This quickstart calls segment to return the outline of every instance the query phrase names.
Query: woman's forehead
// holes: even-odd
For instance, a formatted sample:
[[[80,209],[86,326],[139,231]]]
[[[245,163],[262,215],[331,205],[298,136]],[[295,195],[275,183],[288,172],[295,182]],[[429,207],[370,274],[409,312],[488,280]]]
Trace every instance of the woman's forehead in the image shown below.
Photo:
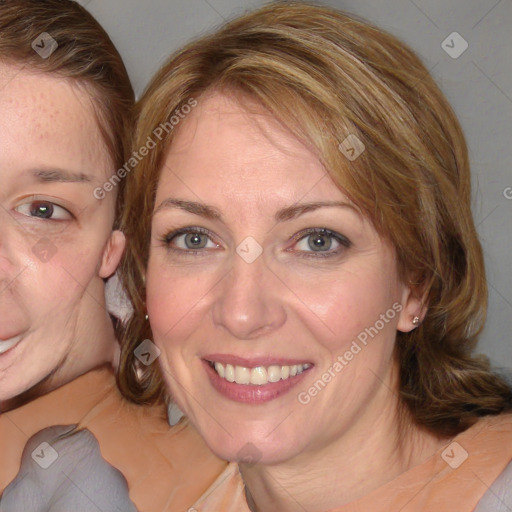
[[[300,141],[273,116],[261,107],[258,111],[254,103],[248,108],[240,102],[222,94],[216,94],[202,101],[180,126],[173,140],[164,165],[162,174],[169,173],[210,184],[218,180],[228,180],[241,189],[246,185],[253,187],[274,184],[274,189],[286,176],[287,186],[300,185],[303,180],[330,179],[326,170],[314,152]]]
[[[0,158],[15,163],[17,167],[28,168],[46,167],[76,170],[103,181],[111,172],[111,163],[99,128],[92,101],[86,91],[78,88],[69,80],[4,64],[0,64],[0,80],[3,86],[0,92],[0,104],[2,112],[0,127],[3,135],[0,144],[2,149]]]

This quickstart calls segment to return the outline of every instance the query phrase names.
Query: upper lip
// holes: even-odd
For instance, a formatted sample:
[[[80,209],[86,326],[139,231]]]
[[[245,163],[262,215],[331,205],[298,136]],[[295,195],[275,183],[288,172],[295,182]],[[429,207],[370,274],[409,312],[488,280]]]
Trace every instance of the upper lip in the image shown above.
[[[246,357],[242,357],[230,354],[210,354],[202,357],[202,359],[211,362],[218,362],[224,364],[230,364],[234,366],[239,366],[249,368],[262,367],[266,367],[274,365],[281,366],[290,366],[304,364],[313,364],[310,360],[302,359],[296,359],[280,357],[262,356],[248,358]]]

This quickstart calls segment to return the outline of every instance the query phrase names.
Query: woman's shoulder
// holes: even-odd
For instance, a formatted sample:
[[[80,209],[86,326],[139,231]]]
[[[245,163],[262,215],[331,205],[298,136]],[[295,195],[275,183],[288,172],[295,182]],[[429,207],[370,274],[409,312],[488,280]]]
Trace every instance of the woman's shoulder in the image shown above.
[[[478,446],[484,449],[487,442],[492,442],[498,444],[507,440],[512,440],[512,412],[507,412],[496,415],[483,416],[478,420],[468,429],[459,434],[455,439],[462,439],[470,446]]]
[[[466,449],[467,465],[464,475],[474,481],[474,485],[479,488],[484,485],[489,487],[483,494],[482,493],[474,512],[509,512],[512,508],[512,413],[507,412],[497,415],[483,417],[472,427],[458,437],[462,445]]]

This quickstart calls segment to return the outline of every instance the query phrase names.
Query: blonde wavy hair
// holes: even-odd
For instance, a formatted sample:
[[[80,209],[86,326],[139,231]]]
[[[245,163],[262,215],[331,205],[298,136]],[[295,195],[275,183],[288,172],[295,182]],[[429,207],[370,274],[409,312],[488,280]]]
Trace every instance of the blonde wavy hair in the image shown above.
[[[512,393],[507,383],[490,369],[487,358],[472,353],[486,318],[487,292],[483,258],[470,207],[470,173],[466,142],[453,110],[419,58],[410,49],[394,37],[365,22],[331,8],[299,2],[274,2],[224,25],[217,32],[198,39],[174,54],[152,80],[137,108],[134,148],[143,146],[153,131],[190,100],[213,90],[250,95],[290,129],[301,140],[313,147],[334,181],[396,249],[401,278],[411,283],[428,308],[424,322],[410,333],[397,333],[395,355],[400,367],[400,402],[416,423],[439,435],[453,435],[468,428],[479,417],[512,409]],[[134,356],[134,349],[144,339],[152,336],[145,314],[145,270],[148,259],[151,219],[161,168],[177,129],[169,131],[127,178],[125,208],[121,226],[128,238],[128,249],[120,272],[135,309],[124,336],[118,385],[127,397],[139,403],[165,399],[165,392],[157,365],[143,368]],[[367,149],[351,163],[337,147],[350,134],[356,135]]]

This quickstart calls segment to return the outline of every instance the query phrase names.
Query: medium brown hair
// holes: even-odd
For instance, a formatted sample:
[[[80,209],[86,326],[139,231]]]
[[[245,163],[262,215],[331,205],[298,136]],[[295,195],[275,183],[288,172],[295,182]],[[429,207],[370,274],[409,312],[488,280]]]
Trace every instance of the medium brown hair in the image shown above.
[[[99,24],[82,6],[71,0],[0,0],[0,61],[19,65],[23,68],[53,75],[72,80],[75,84],[86,88],[94,104],[99,127],[109,156],[116,169],[122,166],[127,157],[130,143],[134,98],[134,93],[122,59],[108,35]],[[32,44],[39,41],[42,33],[48,33],[59,45],[49,57],[43,58],[33,49]],[[121,210],[123,183],[120,183],[117,205],[116,224]]]
[[[395,354],[399,365],[401,404],[417,423],[440,435],[453,435],[469,427],[479,417],[512,409],[512,394],[507,384],[490,370],[486,357],[471,355],[486,317],[487,290],[482,252],[470,209],[470,173],[466,143],[456,115],[421,61],[412,51],[394,37],[362,21],[333,9],[300,2],[275,2],[231,22],[213,34],[195,41],[173,55],[151,82],[138,106],[135,148],[142,146],[155,128],[165,122],[184,103],[212,91],[249,94],[289,128],[301,140],[313,147],[334,181],[374,225],[375,229],[395,247],[401,278],[412,283],[428,308],[424,322],[410,333],[398,333]],[[151,338],[150,326],[145,321],[144,273],[148,260],[151,217],[161,169],[176,130],[170,130],[127,180],[127,194],[122,226],[128,237],[128,251],[122,267],[123,280],[135,308],[124,339],[119,385],[128,398],[143,402],[163,398],[164,392],[158,367],[141,368],[134,356],[134,348],[145,338]],[[355,161],[349,161],[338,147],[351,133],[363,142],[366,149]]]

